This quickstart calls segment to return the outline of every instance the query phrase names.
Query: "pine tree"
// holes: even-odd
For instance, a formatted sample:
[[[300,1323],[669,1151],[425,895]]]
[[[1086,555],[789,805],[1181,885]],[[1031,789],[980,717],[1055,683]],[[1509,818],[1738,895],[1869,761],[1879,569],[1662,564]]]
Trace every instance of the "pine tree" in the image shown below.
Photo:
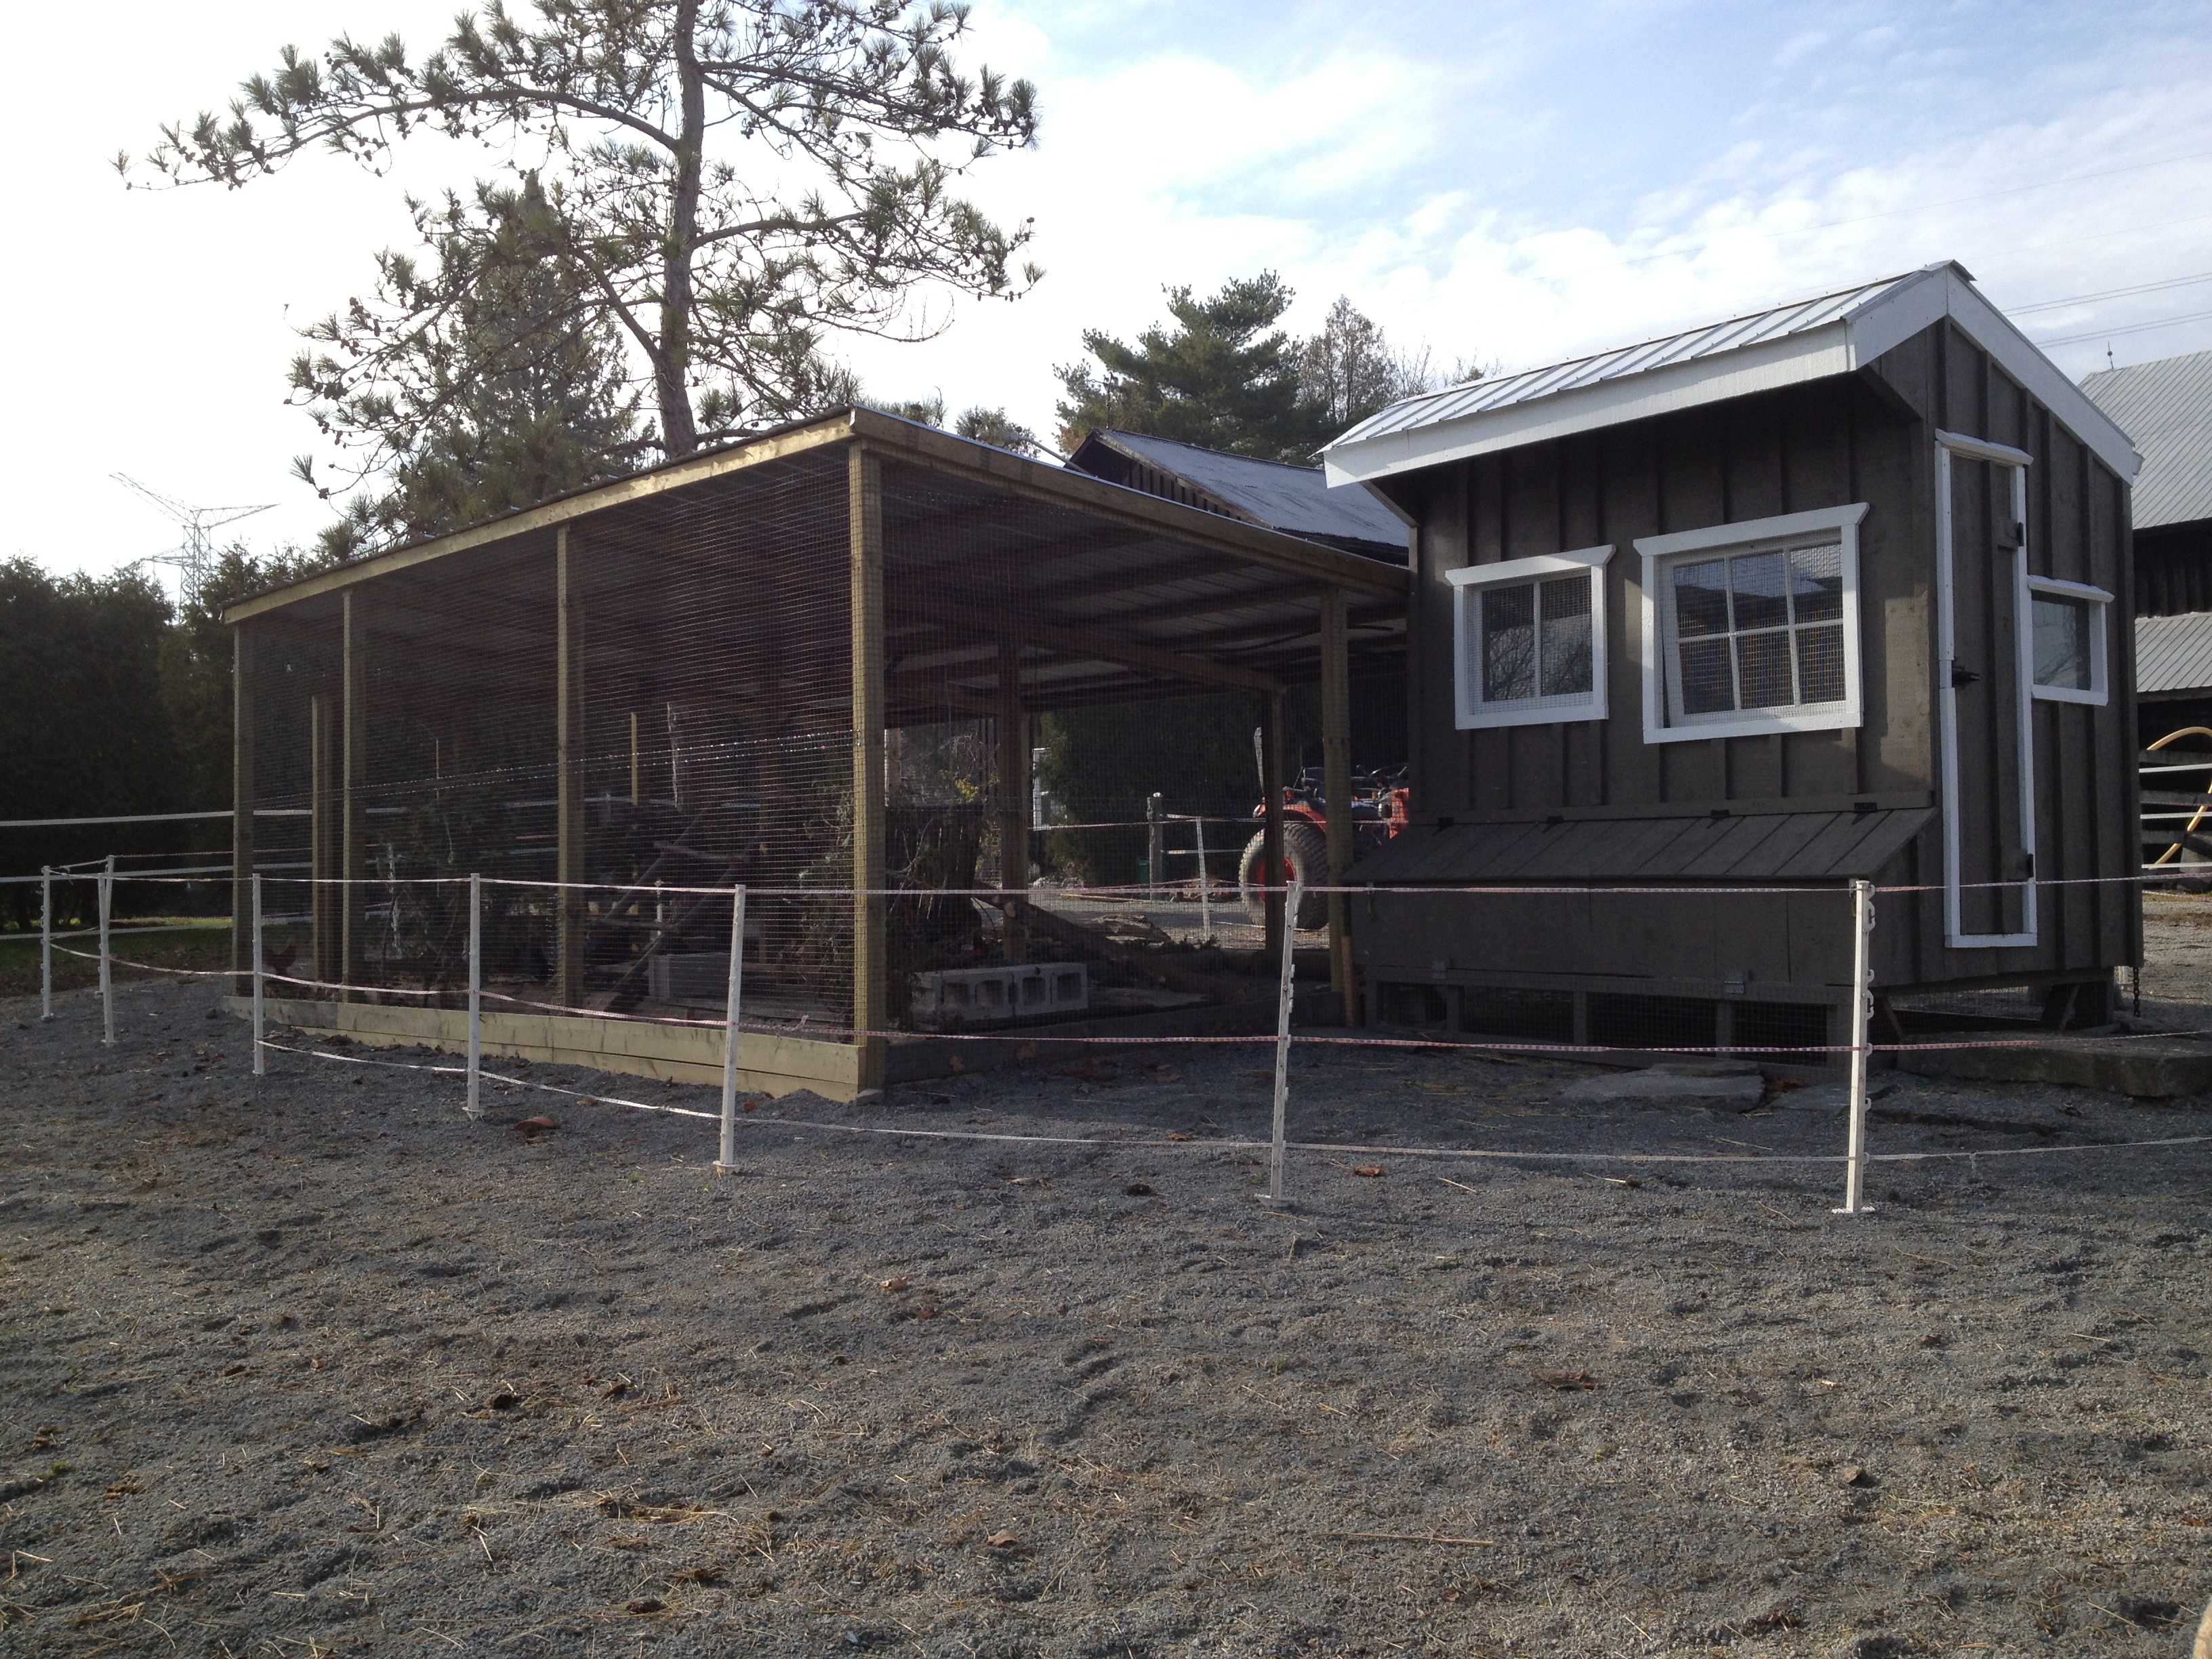
[[[1101,331],[1085,331],[1082,345],[1097,364],[1079,363],[1055,369],[1067,395],[1057,406],[1061,447],[1071,453],[1091,429],[1114,428],[1266,459],[1306,463],[1331,434],[1321,413],[1301,398],[1298,343],[1275,325],[1293,301],[1294,293],[1272,271],[1231,283],[1208,299],[1195,299],[1188,285],[1166,290],[1173,329],[1158,325],[1141,334],[1133,348]]]
[[[1015,260],[1029,228],[1005,231],[953,191],[959,175],[984,155],[1033,142],[1036,114],[1029,82],[957,72],[951,52],[969,27],[964,6],[902,0],[540,0],[529,18],[493,3],[465,15],[428,59],[412,60],[399,39],[335,40],[319,58],[287,47],[274,74],[250,78],[226,118],[211,112],[167,127],[148,162],[170,181],[245,185],[310,152],[331,150],[380,168],[404,140],[424,130],[538,159],[547,212],[530,239],[504,244],[480,213],[468,228],[489,247],[562,264],[577,308],[621,332],[633,383],[647,396],[660,452],[676,457],[820,398],[826,339],[842,333],[919,337],[943,326],[944,308],[924,315],[912,301],[933,286],[983,296],[1016,295],[1040,274]],[[336,375],[319,376],[320,396],[371,396],[389,374],[391,345],[459,306],[462,295],[435,277],[346,309],[323,343]]]
[[[572,264],[553,256],[563,233],[534,174],[514,191],[481,185],[471,205],[450,198],[436,220],[423,219],[434,270],[424,271],[409,257],[387,252],[379,259],[379,299],[422,319],[413,330],[386,343],[378,379],[365,382],[346,356],[347,321],[331,317],[308,331],[322,351],[300,354],[290,382],[325,434],[359,458],[354,478],[380,472],[386,487],[353,495],[320,542],[326,556],[345,559],[380,546],[436,536],[633,470],[655,447],[611,322],[596,309]],[[313,458],[301,457],[295,470],[316,483]]]

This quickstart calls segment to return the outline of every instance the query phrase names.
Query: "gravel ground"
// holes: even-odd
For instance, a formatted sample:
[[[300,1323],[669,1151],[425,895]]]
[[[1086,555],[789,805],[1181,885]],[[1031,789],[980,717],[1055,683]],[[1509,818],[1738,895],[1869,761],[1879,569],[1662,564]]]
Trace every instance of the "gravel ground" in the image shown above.
[[[1878,1165],[1872,1216],[1839,1218],[1834,1164],[1429,1160],[1414,1146],[1729,1157],[1838,1151],[1834,1087],[1785,1091],[1753,1114],[1562,1103],[1577,1068],[1415,1049],[1304,1048],[1296,1062],[1295,1133],[1346,1149],[1293,1155],[1293,1211],[1255,1204],[1261,1155],[1215,1143],[1261,1133],[1270,1098],[1261,1049],[1177,1048],[903,1090],[855,1109],[790,1097],[747,1114],[735,1176],[715,1178],[710,1124],[515,1088],[471,1126],[452,1078],[280,1054],[258,1084],[210,989],[155,982],[121,992],[121,1042],[103,1050],[92,1000],[0,1003],[0,1653],[1087,1656],[1392,1654],[1625,1656],[2181,1655],[2212,1575],[2206,1468],[2212,1146],[2095,1151],[2097,1144],[2212,1133],[2212,1105],[1910,1079],[1877,1105],[1876,1150],[2033,1153]],[[711,1110],[711,1094],[538,1067],[532,1079]],[[852,1127],[1098,1138],[1115,1146],[853,1134]]]

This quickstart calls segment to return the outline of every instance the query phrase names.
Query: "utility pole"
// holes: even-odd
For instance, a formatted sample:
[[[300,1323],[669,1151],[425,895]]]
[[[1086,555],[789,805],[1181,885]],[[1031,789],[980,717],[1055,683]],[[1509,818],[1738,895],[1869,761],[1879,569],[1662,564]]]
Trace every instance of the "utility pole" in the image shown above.
[[[112,477],[162,512],[181,527],[185,538],[177,548],[137,561],[140,564],[167,564],[179,570],[179,603],[188,606],[196,600],[212,573],[216,553],[211,532],[216,528],[269,509],[273,504],[205,507],[190,507],[118,471]]]

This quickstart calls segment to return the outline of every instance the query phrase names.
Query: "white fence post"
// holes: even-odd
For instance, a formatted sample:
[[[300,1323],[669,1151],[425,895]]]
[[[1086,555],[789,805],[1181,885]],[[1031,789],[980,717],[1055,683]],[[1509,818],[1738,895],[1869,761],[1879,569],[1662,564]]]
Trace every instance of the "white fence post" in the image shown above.
[[[480,1098],[482,951],[481,874],[471,872],[469,883],[468,967],[469,970],[465,1111],[470,1119],[477,1120],[484,1115]]]
[[[738,1079],[742,985],[742,967],[746,890],[741,884],[734,889],[726,1012],[726,1036],[722,1084],[720,1151],[715,1167],[718,1172],[729,1173],[735,1166]]]
[[[1866,1117],[1868,1109],[1867,1069],[1870,1054],[1871,985],[1870,939],[1875,923],[1873,883],[1857,878],[1852,882],[1854,945],[1850,1033],[1850,1122],[1845,1202],[1835,1213],[1859,1215],[1872,1207],[1863,1202]]]
[[[104,1029],[103,1043],[112,1047],[116,1041],[110,957],[110,927],[114,857],[111,853],[98,879],[98,911],[100,945],[99,966],[99,987],[102,1005]]]
[[[263,896],[261,872],[253,872],[251,878],[252,1062],[252,1075],[258,1077],[265,1075],[264,961],[263,948]]]
[[[52,878],[51,866],[41,866],[41,1018],[50,1020],[52,1017]]]
[[[1294,921],[1302,896],[1302,878],[1293,873],[1289,885],[1282,944],[1279,997],[1279,1012],[1268,1188],[1263,1200],[1278,1204],[1285,1200],[1285,1173],[1291,1018],[1294,989]]]
[[[1196,832],[1196,854],[1198,860],[1202,934],[1210,939],[1212,934],[1210,887],[1207,868],[1207,858],[1204,829],[1205,819],[1201,814],[1194,820]]]

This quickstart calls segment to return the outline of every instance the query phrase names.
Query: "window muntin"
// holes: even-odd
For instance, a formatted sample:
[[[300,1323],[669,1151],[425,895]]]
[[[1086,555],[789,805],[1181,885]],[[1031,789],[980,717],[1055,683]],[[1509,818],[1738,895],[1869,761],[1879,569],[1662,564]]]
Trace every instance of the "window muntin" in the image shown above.
[[[1856,726],[1863,717],[1858,662],[1857,529],[1868,506],[1855,504],[1638,538],[1643,566],[1644,737],[1649,743]]]
[[[1609,546],[1470,567],[1445,573],[1455,589],[1455,624],[1456,724],[1462,728],[1605,718],[1606,710],[1603,569],[1613,550]]]
[[[1540,698],[1589,698],[1594,691],[1589,576],[1583,574],[1529,582],[1487,586],[1477,592],[1482,702],[1492,705]]]
[[[1833,542],[1676,562],[1668,570],[1675,647],[1669,666],[1674,711],[1687,718],[1838,704],[1846,697],[1844,669],[1842,547]]]

